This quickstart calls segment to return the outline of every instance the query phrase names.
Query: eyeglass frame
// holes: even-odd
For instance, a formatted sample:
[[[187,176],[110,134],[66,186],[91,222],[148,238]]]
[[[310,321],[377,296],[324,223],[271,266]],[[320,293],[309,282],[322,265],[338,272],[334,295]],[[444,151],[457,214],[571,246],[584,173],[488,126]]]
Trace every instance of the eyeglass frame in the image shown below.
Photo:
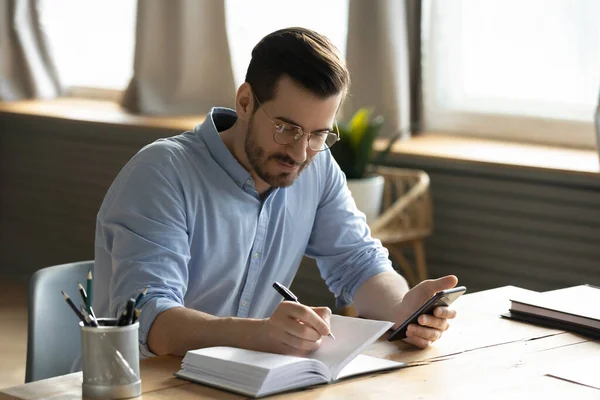
[[[320,152],[328,150],[336,143],[341,140],[337,119],[334,119],[335,128],[337,132],[328,130],[322,130],[310,132],[306,132],[303,127],[290,123],[283,121],[282,122],[293,127],[297,129],[301,132],[301,135],[291,142],[286,144],[279,143],[275,138],[277,132],[278,126],[281,126],[283,124],[277,124],[273,119],[266,111],[258,98],[254,92],[253,95],[259,106],[274,127],[273,138],[274,142],[280,145],[284,145],[285,146],[295,144],[307,134],[308,134],[307,147],[312,151],[316,152]],[[335,143],[334,141],[332,145],[327,145],[327,148],[323,149],[315,150],[310,147],[310,143],[311,135],[315,134],[315,132],[321,133],[334,134],[336,137]]]

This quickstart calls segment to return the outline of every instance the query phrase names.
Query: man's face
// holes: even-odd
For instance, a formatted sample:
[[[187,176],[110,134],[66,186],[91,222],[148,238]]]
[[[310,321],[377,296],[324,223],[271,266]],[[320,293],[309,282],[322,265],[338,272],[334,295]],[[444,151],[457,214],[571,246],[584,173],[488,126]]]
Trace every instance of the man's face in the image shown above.
[[[264,110],[258,109],[250,119],[245,142],[245,151],[251,167],[261,179],[271,187],[285,187],[290,185],[296,180],[300,173],[312,160],[319,153],[308,148],[308,132],[320,131],[326,129],[333,130],[334,119],[341,99],[341,94],[335,95],[325,99],[320,99],[287,76],[283,76],[278,83],[274,98],[262,104]],[[283,122],[299,126],[307,133],[295,143],[284,145],[279,144],[274,141],[274,126],[268,116],[277,124]],[[255,99],[255,108],[259,106]]]

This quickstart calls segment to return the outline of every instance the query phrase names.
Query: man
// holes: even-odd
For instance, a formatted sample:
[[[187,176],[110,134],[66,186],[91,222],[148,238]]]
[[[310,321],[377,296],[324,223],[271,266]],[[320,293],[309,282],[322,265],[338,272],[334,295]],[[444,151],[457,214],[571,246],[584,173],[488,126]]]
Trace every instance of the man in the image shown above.
[[[387,252],[370,234],[363,214],[357,210],[345,183],[345,177],[326,148],[335,144],[335,116],[348,89],[349,74],[336,49],[327,38],[304,28],[289,28],[265,36],[254,49],[245,82],[237,90],[235,110],[214,108],[197,129],[147,145],[123,168],[106,195],[97,218],[95,272],[96,312],[102,315],[119,316],[128,299],[149,288],[140,305],[140,347],[142,355],[185,354],[186,350],[221,345],[290,354],[304,354],[318,348],[322,336],[329,334],[330,309],[284,301],[271,286],[276,281],[290,285],[304,254],[317,260],[321,274],[341,307],[352,303],[361,317],[394,321],[399,325],[435,292],[456,286],[454,275],[421,283],[409,291],[406,281],[392,269]],[[432,316],[421,316],[418,325],[409,326],[406,342],[425,348],[446,330],[456,311],[440,306]]]

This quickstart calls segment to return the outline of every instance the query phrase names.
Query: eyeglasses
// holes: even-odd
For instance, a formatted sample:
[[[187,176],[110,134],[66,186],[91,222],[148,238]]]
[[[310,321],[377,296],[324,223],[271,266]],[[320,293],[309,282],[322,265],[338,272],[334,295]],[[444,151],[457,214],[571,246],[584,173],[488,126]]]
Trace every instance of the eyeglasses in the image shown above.
[[[254,96],[257,102],[274,127],[273,139],[277,144],[284,145],[289,145],[295,143],[299,140],[306,134],[308,135],[308,145],[311,150],[318,152],[327,150],[340,140],[340,136],[335,132],[329,130],[325,130],[313,132],[305,132],[302,127],[281,121],[276,121],[271,118],[255,95]],[[334,120],[336,131],[340,132],[337,125],[337,120]]]

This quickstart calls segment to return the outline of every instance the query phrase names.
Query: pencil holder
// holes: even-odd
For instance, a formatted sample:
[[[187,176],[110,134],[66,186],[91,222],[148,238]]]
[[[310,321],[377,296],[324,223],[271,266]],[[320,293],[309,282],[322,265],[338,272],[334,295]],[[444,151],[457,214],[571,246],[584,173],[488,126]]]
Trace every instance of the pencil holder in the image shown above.
[[[84,397],[119,399],[140,396],[141,392],[141,382],[139,370],[138,323],[122,326],[117,326],[117,318],[98,318],[98,327],[85,326],[80,322],[82,349],[82,370],[83,374],[82,393]]]

